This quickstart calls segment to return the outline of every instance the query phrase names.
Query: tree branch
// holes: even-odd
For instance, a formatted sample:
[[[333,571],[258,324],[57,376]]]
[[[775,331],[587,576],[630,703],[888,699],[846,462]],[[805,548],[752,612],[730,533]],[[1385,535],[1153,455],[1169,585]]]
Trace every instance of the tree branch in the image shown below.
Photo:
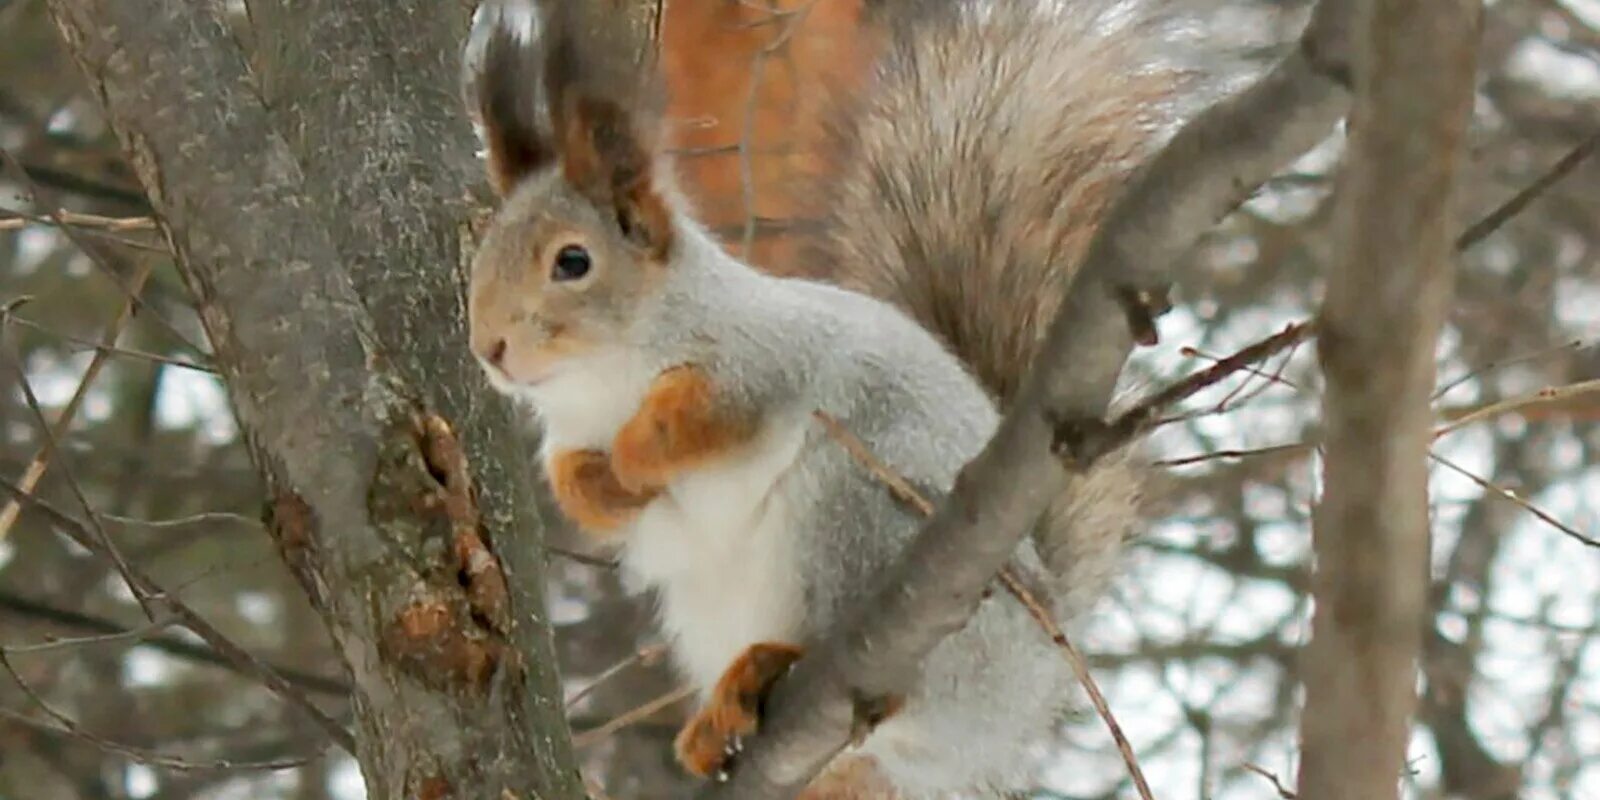
[[[114,621],[69,609],[60,608],[38,600],[0,590],[0,612],[50,623],[88,634],[93,641],[133,641],[140,645],[192,662],[212,665],[249,677],[253,677],[241,667],[211,648],[178,637],[152,635],[169,624],[164,618],[159,625],[153,624],[134,629]],[[341,680],[288,666],[268,663],[267,667],[293,685],[307,692],[315,692],[337,698],[348,697],[350,686]],[[16,654],[27,648],[0,645],[0,652]],[[52,645],[69,645],[63,641],[51,641]]]
[[[542,599],[542,536],[525,439],[515,409],[491,392],[463,346],[463,275],[472,243],[465,189],[476,176],[470,125],[460,116],[458,60],[469,14],[466,4],[364,1],[250,2],[247,14],[233,14],[229,4],[126,0],[50,0],[49,7],[134,167],[197,304],[245,437],[269,490],[272,537],[327,626],[350,674],[358,753],[370,797],[581,797]]]
[[[1014,407],[986,448],[963,469],[946,501],[887,577],[875,600],[844,623],[777,685],[760,733],[749,741],[730,780],[705,791],[707,800],[773,800],[793,797],[849,739],[855,716],[852,697],[880,697],[912,686],[924,655],[944,637],[964,624],[985,590],[1051,498],[1067,489],[1097,455],[1093,434],[1101,429],[1113,389],[1135,339],[1148,339],[1150,321],[1130,317],[1124,297],[1163,290],[1173,262],[1211,225],[1286,162],[1322,140],[1343,111],[1345,32],[1350,0],[1321,0],[1298,49],[1246,91],[1211,108],[1188,124],[1134,179],[1097,234]]]
[[[1454,187],[1473,101],[1476,50],[1483,12],[1479,0],[1361,0],[1356,21],[1356,94],[1341,202],[1343,252],[1331,275],[1319,322],[1318,354],[1328,383],[1324,399],[1324,491],[1312,523],[1316,562],[1312,635],[1303,663],[1306,700],[1301,729],[1300,796],[1323,800],[1397,798],[1416,699],[1417,659],[1428,611],[1429,559],[1428,455],[1432,437],[1431,408],[1437,335],[1452,295]]]

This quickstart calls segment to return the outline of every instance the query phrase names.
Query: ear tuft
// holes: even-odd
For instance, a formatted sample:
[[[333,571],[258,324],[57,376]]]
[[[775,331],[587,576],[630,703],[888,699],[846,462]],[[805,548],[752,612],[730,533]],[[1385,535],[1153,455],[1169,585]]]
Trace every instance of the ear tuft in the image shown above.
[[[502,11],[489,19],[490,27],[475,82],[476,101],[488,153],[488,177],[496,192],[504,198],[526,176],[554,162],[557,153],[544,121],[540,49],[535,41],[521,41]],[[537,13],[530,10],[531,34],[535,39],[540,32],[540,21]]]
[[[653,107],[648,74],[638,59],[618,58],[615,44],[559,34],[552,37],[545,75],[564,180],[601,208],[611,207],[621,234],[659,260],[665,260],[671,244],[670,212],[656,181],[658,117]],[[586,51],[609,44],[614,49],[598,56]]]
[[[663,262],[671,245],[672,226],[668,204],[655,179],[660,99],[649,62],[652,44],[633,40],[632,27],[604,17],[606,3],[573,1],[490,0],[482,6],[474,29],[484,28],[482,58],[472,75],[476,106],[488,149],[488,175],[497,193],[504,198],[528,175],[559,162],[565,181],[598,208],[612,213],[623,236]],[[525,12],[530,35],[519,39],[520,12]]]

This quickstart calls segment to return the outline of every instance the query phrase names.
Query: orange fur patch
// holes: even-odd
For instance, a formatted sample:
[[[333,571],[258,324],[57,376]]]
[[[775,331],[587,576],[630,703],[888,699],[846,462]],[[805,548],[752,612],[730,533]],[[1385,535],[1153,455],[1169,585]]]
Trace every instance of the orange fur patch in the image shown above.
[[[804,652],[803,648],[788,643],[764,642],[751,645],[727,668],[712,691],[708,702],[681,730],[675,741],[675,749],[679,760],[689,772],[704,777],[714,774],[726,762],[728,746],[733,738],[751,734],[758,728],[761,702],[773,685]]]
[[[675,476],[725,454],[748,442],[756,433],[756,421],[727,407],[718,400],[714,385],[704,371],[698,367],[687,365],[666,370],[657,377],[638,410],[617,434],[612,447],[612,468],[623,487],[634,492],[665,486]]]
[[[573,450],[557,453],[548,466],[549,478],[557,502],[563,513],[576,524],[587,531],[599,533],[610,531],[631,520],[655,495],[656,491],[634,492],[624,488],[612,471],[610,457],[600,450]]]

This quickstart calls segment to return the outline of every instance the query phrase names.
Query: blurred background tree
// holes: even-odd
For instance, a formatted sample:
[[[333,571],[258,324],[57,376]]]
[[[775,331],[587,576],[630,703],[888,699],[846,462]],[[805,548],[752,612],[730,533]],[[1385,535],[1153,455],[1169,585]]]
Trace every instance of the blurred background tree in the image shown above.
[[[1460,216],[1465,231],[1456,302],[1441,343],[1434,492],[1433,614],[1422,667],[1423,700],[1405,778],[1413,798],[1600,797],[1600,391],[1600,160],[1587,157],[1600,146],[1600,4],[1592,0],[1499,0],[1489,10]],[[21,486],[47,440],[40,419],[66,418],[36,495],[74,517],[86,501],[129,561],[342,720],[348,682],[322,623],[261,526],[265,494],[208,357],[209,345],[137,181],[40,0],[0,0],[0,142],[13,166],[0,173],[0,302],[5,309],[0,376],[0,478]],[[1160,798],[1274,798],[1296,772],[1297,655],[1308,634],[1309,512],[1316,495],[1319,377],[1310,347],[1195,399],[1153,438],[1163,472],[1147,535],[1081,641]],[[148,622],[115,567],[62,536],[46,513],[25,505],[0,516],[0,643],[13,674],[0,674],[0,798],[359,798],[363,791],[356,766],[301,715],[181,627]],[[668,4],[659,30],[680,174],[707,223],[735,250],[778,272],[809,273],[800,248],[814,212],[792,188],[825,168],[813,153],[823,92],[856,81],[871,55],[856,26],[856,0],[683,0]],[[579,755],[589,779],[613,799],[671,797],[685,785],[671,761],[670,738],[685,709],[650,632],[648,602],[626,596],[614,571],[568,531],[553,532],[548,598]],[[1336,132],[1206,237],[1185,265],[1178,310],[1163,321],[1163,345],[1137,358],[1130,385],[1167,380],[1314,312],[1332,251],[1329,213],[1343,140]],[[1202,66],[1227,76],[1269,61],[1300,30],[1304,0],[1212,0],[1186,6],[1172,33],[1198,45]],[[1128,797],[1125,771],[1100,722],[1085,716],[1039,797]]]

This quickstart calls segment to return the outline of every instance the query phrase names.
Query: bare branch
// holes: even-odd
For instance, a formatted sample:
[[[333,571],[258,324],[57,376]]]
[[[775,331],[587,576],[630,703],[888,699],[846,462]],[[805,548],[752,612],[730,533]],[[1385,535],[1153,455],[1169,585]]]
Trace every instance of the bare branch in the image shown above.
[[[1153,794],[1140,766],[1132,746],[1110,709],[1106,699],[1093,678],[1086,659],[1071,642],[1044,606],[1010,569],[1000,571],[999,579],[1011,594],[1023,604],[1065,656],[1077,679],[1084,688],[1093,706],[1107,726],[1139,795],[1142,800],[1153,800]]]
[[[151,273],[152,262],[145,260],[140,263],[131,281],[129,296],[112,322],[108,325],[101,342],[70,398],[53,423],[45,421],[29,390],[28,401],[39,414],[45,441],[32,458],[19,483],[23,492],[33,492],[47,470],[58,440],[65,436],[90,388],[127,325],[131,321],[138,297]],[[4,541],[20,512],[20,502],[11,499],[0,512],[0,541]],[[25,385],[29,379],[18,363],[19,380]]]
[[[1356,21],[1356,96],[1340,206],[1343,251],[1331,274],[1319,322],[1319,357],[1326,377],[1323,499],[1313,518],[1316,565],[1312,637],[1302,665],[1307,698],[1300,722],[1303,748],[1297,793],[1320,800],[1397,798],[1416,699],[1417,663],[1427,609],[1429,530],[1427,461],[1431,438],[1436,341],[1453,289],[1452,199],[1473,97],[1476,50],[1483,13],[1480,0],[1361,0]]]
[[[1153,795],[1138,763],[1136,755],[1093,677],[1086,660],[1066,636],[1052,614],[1009,567],[1001,570],[998,578],[1010,594],[1022,604],[1060,650],[1110,732],[1122,756],[1142,800],[1152,800]],[[924,495],[880,459],[857,437],[832,416],[819,410],[812,415],[823,423],[832,437],[843,446],[877,479],[888,487],[902,501],[913,507],[923,517],[932,517],[937,509]]]
[[[215,368],[207,364],[169,356],[121,347],[113,347],[64,333],[34,321],[15,315],[13,308],[3,312],[6,316],[6,321],[16,324],[78,346],[85,350],[134,359],[211,374],[217,374]]]
[[[149,620],[154,621],[158,616],[147,593],[134,578],[132,569],[103,526],[94,514],[94,510],[70,469],[63,465],[62,472],[73,495],[89,520],[89,529],[99,551],[110,560],[122,577]],[[39,402],[33,391],[29,378],[19,356],[13,353],[0,341],[0,349],[16,375],[27,406],[33,415],[44,441],[43,447],[30,466],[30,472],[56,451],[59,445],[57,434],[45,415]],[[19,504],[17,512],[13,512],[13,521],[22,501],[34,502],[31,486],[14,486],[5,484],[14,494],[13,504]],[[87,382],[80,382],[79,392],[84,391]],[[37,472],[42,476],[43,469],[40,465]],[[0,340],[5,331],[0,330]]]
[[[1540,520],[1578,542],[1589,547],[1600,548],[1600,540],[1582,533],[1514,492],[1468,470],[1451,460],[1430,452],[1431,459],[1471,481],[1478,486],[1495,495],[1522,508]]]
[[[265,687],[301,711],[322,729],[332,741],[351,753],[355,752],[354,740],[350,732],[308,699],[305,694],[264,662],[232,641],[174,595],[164,590],[146,575],[130,565],[124,575],[135,595],[158,600],[171,611],[173,616],[214,650],[249,675],[261,682]],[[27,506],[43,513],[51,520],[53,527],[84,548],[104,557],[111,557],[106,544],[81,523],[42,500],[21,491],[19,486],[0,480],[0,487]]]
[[[482,173],[459,97],[461,43],[470,23],[470,4],[428,3],[400,12],[383,0],[250,5],[247,24],[214,3],[170,3],[157,0],[48,0],[47,7],[144,188],[179,271],[195,300],[247,445],[267,487],[271,540],[326,626],[351,679],[356,751],[373,798],[536,796],[556,800],[581,797],[544,603],[542,528],[523,424],[511,404],[491,391],[465,347],[464,277],[475,243],[472,184]],[[448,454],[437,448],[440,429],[450,430]],[[224,639],[210,644],[231,657]]]
[[[605,683],[633,666],[652,666],[668,651],[665,644],[654,644],[639,649],[625,658],[603,671],[585,686],[565,701],[565,707],[569,710]]]
[[[85,742],[107,752],[122,756],[136,762],[180,771],[266,771],[296,768],[305,765],[313,756],[306,756],[260,762],[247,762],[223,760],[201,760],[164,754],[116,742],[88,731],[71,719],[50,705],[15,671],[4,651],[0,651],[0,671],[4,671],[23,694],[52,720],[54,724],[41,721],[10,709],[0,708],[0,716],[20,724]]]
[[[692,696],[696,692],[693,686],[686,685],[668,692],[617,716],[596,728],[576,733],[573,737],[573,747],[584,748],[607,738],[617,731],[642,721],[667,708]]]
[[[134,629],[108,619],[54,606],[31,598],[0,591],[0,611],[94,634],[88,637],[63,641],[86,644],[96,641],[125,641],[137,634],[142,645],[180,659],[220,667],[253,679],[252,674],[211,648],[175,637],[153,637],[148,635],[153,624]],[[307,691],[342,699],[349,696],[350,686],[341,680],[280,664],[268,664],[270,668],[291,683]],[[27,652],[27,646],[6,648],[12,653]],[[169,624],[167,618],[157,621],[164,625]]]
[[[1454,245],[1458,251],[1464,251],[1486,238],[1516,215],[1600,149],[1600,132],[1596,132],[1562,157],[1547,171],[1525,188],[1460,234]]]
[[[1297,794],[1285,787],[1277,775],[1257,765],[1250,763],[1246,763],[1241,766],[1246,770],[1261,776],[1272,784],[1273,789],[1281,800],[1297,800]]]
[[[156,229],[155,221],[148,216],[132,217],[110,217],[61,209],[44,219],[45,222],[91,229],[116,232],[127,231],[152,231]],[[35,221],[34,215],[25,214],[7,209],[0,209],[0,231],[11,230],[18,230]]]
[[[98,231],[82,229],[65,221],[60,210],[61,206],[45,193],[19,161],[5,147],[0,147],[0,161],[6,172],[24,188],[34,203],[48,209],[43,218],[59,230],[110,280],[139,311],[145,312],[168,333],[194,353],[205,354],[205,349],[191,341],[174,325],[139,297],[139,292],[123,280],[120,273],[106,253],[85,238],[84,234]],[[119,243],[141,248],[147,245],[116,239]]]
[[[1109,427],[1111,437],[1106,447],[1111,450],[1125,444],[1149,425],[1163,409],[1237,372],[1253,370],[1252,364],[1299,343],[1310,334],[1310,324],[1297,323],[1226,358],[1217,358],[1212,366],[1158,392],[1118,417]],[[1142,799],[1151,800],[1152,794],[1131,746],[1093,678],[1086,660],[1065,635],[1053,616],[1009,567],[1000,569],[998,577],[1009,593],[1019,601],[1063,653],[1065,658],[1113,737]],[[869,447],[830,414],[817,409],[812,414],[827,430],[831,437],[901,501],[925,518],[935,516],[936,506],[902,476],[876,456]]]
[[[834,631],[776,686],[761,732],[749,741],[731,780],[708,788],[703,797],[760,800],[794,797],[849,738],[854,720],[854,697],[882,697],[911,685],[925,653],[966,620],[1048,500],[1067,490],[1095,456],[1084,441],[1105,428],[1103,420],[1115,384],[1134,341],[1150,337],[1149,319],[1130,319],[1128,296],[1163,292],[1172,263],[1212,224],[1285,163],[1322,140],[1345,108],[1344,57],[1349,0],[1321,0],[1299,47],[1252,87],[1196,117],[1133,180],[1096,235],[1014,407],[986,448],[962,470],[943,506],[886,576],[875,600]]]
[[[1469,410],[1455,412],[1453,420],[1433,431],[1433,438],[1438,438],[1464,427],[1489,418],[1534,407],[1558,403],[1576,398],[1600,393],[1600,378],[1561,386],[1547,387],[1536,392],[1473,408]]]

